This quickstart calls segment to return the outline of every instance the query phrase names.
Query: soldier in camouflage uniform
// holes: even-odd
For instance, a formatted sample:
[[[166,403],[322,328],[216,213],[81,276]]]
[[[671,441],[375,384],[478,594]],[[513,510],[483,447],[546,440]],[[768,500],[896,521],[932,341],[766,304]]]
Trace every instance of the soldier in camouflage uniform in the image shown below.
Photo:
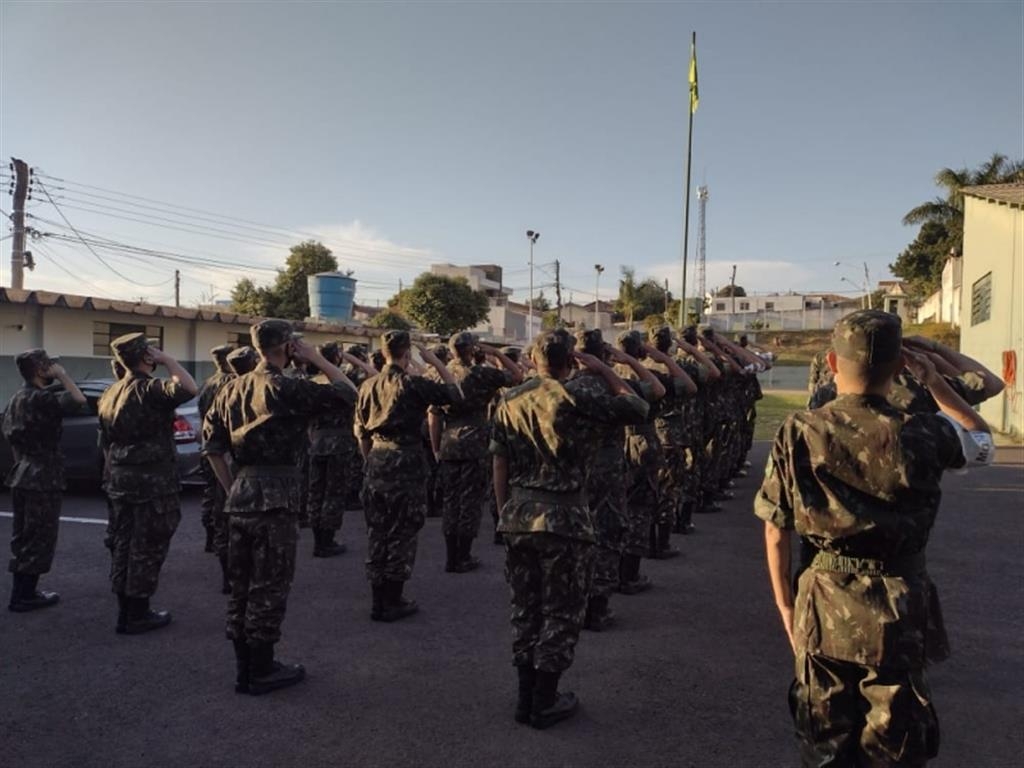
[[[432,407],[428,413],[432,453],[438,461],[438,482],[442,499],[443,527],[447,554],[445,570],[451,573],[466,573],[479,567],[479,560],[471,554],[472,544],[479,532],[483,506],[487,498],[487,485],[490,474],[487,469],[490,432],[487,409],[500,389],[522,383],[521,371],[512,360],[493,347],[480,343],[473,333],[465,331],[453,336],[448,343],[454,357],[447,367],[462,392],[462,399],[449,405]],[[504,370],[479,364],[473,357],[479,351],[494,357]]]
[[[993,449],[987,425],[935,370],[928,357],[901,346],[901,327],[897,316],[875,310],[863,310],[844,317],[836,326],[828,359],[840,395],[821,409],[792,414],[781,427],[774,443],[753,511],[764,521],[767,557],[774,597],[795,655],[796,680],[790,691],[790,704],[800,741],[803,766],[923,765],[938,752],[938,725],[925,672],[926,663],[946,658],[948,649],[936,592],[925,567],[925,547],[938,510],[942,471],[991,461]],[[943,412],[939,415],[903,413],[885,400],[894,377],[906,360]],[[811,556],[799,577],[794,601],[790,570],[790,531],[795,529]]]
[[[427,489],[427,518],[441,517],[443,513],[443,490],[439,478],[440,467],[438,458],[432,444],[432,437],[430,433],[430,422],[429,415],[423,429],[424,449],[428,464]],[[446,367],[452,359],[451,352],[447,344],[439,343],[431,345],[429,349]],[[442,381],[433,368],[429,368],[422,374],[432,381]],[[416,373],[410,369],[409,373]]]
[[[496,497],[502,513],[499,529],[506,535],[506,573],[512,595],[513,661],[518,670],[519,690],[515,719],[541,729],[572,715],[578,706],[573,693],[558,693],[558,678],[572,663],[587,604],[595,538],[593,516],[586,502],[586,478],[598,441],[595,425],[635,423],[647,417],[648,404],[594,355],[571,352],[567,335],[552,332],[539,335],[532,352],[539,376],[506,392],[497,410],[491,446]],[[570,373],[573,358],[602,377],[607,388],[601,394],[582,387],[571,393],[563,383]]]
[[[101,444],[107,457],[109,476],[106,488],[111,510],[111,589],[118,597],[119,607],[116,632],[126,634],[137,634],[166,626],[172,620],[169,612],[150,610],[150,598],[156,591],[159,573],[181,517],[176,449],[173,431],[175,409],[196,395],[198,388],[190,374],[169,355],[152,346],[143,333],[132,333],[116,339],[110,344],[114,354],[127,371],[127,375],[104,392],[98,404]],[[169,379],[152,378],[158,365],[164,365],[170,375]]]
[[[351,463],[346,474],[347,482],[345,507],[350,510],[362,508],[361,493],[363,482],[363,460],[358,448],[358,441],[356,441],[356,449],[350,458]],[[363,344],[350,344],[345,347],[344,352],[357,358],[362,363],[370,366],[369,367],[346,364],[342,369],[353,383],[358,390],[366,381],[378,372],[370,363],[367,346]]]
[[[701,472],[704,443],[703,434],[704,410],[708,389],[721,375],[717,366],[699,349],[696,337],[696,328],[686,328],[677,341],[680,365],[697,385],[696,395],[684,401],[682,414],[683,428],[681,436],[685,461],[683,500],[678,526],[679,533],[691,534],[695,527],[692,522],[693,511],[701,506],[702,494]]]
[[[809,397],[813,399],[815,393],[819,388],[832,382],[833,375],[827,364],[827,354],[833,350],[829,349],[818,352],[813,356],[809,367],[808,388]],[[809,399],[808,408],[814,407]]]
[[[428,408],[433,405],[447,405],[462,398],[453,376],[435,355],[418,345],[422,358],[436,370],[442,382],[408,374],[412,343],[406,331],[388,331],[381,337],[387,364],[383,371],[360,388],[355,430],[366,465],[363,503],[368,532],[367,576],[372,588],[372,620],[389,622],[404,618],[418,610],[415,601],[405,600],[402,595],[405,582],[411,577],[415,559],[418,533],[425,521],[427,464],[421,432]]]
[[[646,575],[640,573],[641,558],[648,553],[651,526],[659,513],[660,493],[659,472],[663,466],[664,458],[654,422],[657,411],[650,407],[647,417],[641,422],[629,425],[626,430],[625,453],[627,465],[627,523],[624,531],[620,567],[619,592],[626,595],[633,595],[650,589],[652,584]],[[626,331],[617,337],[617,347],[629,357],[642,361],[647,358],[648,348],[640,331]],[[637,375],[631,367],[619,364],[614,367],[617,374],[626,380],[637,380]],[[664,390],[674,386],[668,376],[653,372]]]
[[[583,628],[601,632],[613,623],[613,615],[609,607],[612,592],[618,587],[623,539],[628,523],[626,507],[627,474],[624,450],[625,426],[620,423],[593,423],[594,437],[593,454],[587,466],[586,499],[593,521],[595,544],[593,559],[593,571]],[[665,388],[657,377],[639,361],[614,349],[604,341],[600,329],[594,329],[577,333],[577,345],[582,353],[594,356],[606,365],[618,364],[630,367],[638,378],[625,382],[651,406],[665,396]],[[608,396],[607,382],[601,373],[586,367],[578,367],[564,383],[568,394],[602,399]]]
[[[349,480],[348,475],[353,469],[354,457],[359,451],[353,431],[354,402],[338,402],[330,409],[319,412],[311,419],[310,426],[308,500],[310,523],[314,536],[313,557],[325,558],[340,555],[346,551],[345,545],[334,540],[342,525]],[[320,354],[334,366],[341,367],[343,360],[350,370],[361,370],[364,380],[370,366],[357,357],[344,353],[335,341],[319,347]],[[319,372],[312,380],[320,384],[331,383],[325,374]]]
[[[206,460],[202,459],[200,463],[200,472],[204,482],[202,498],[200,505],[201,521],[206,533],[206,538],[204,550],[208,552],[215,552],[215,518],[220,517],[224,501],[223,491]],[[197,403],[197,410],[201,423],[218,392],[225,382],[235,376],[227,362],[227,356],[235,349],[230,343],[211,348],[210,353],[216,369],[213,375],[206,379],[200,387]]]
[[[651,526],[648,556],[657,559],[667,559],[678,555],[680,551],[671,545],[671,534],[681,513],[686,470],[685,439],[683,435],[683,411],[686,402],[696,394],[696,384],[672,357],[674,342],[671,329],[664,325],[650,329],[647,366],[669,379],[666,395],[655,408],[655,430],[661,446],[663,462],[658,471],[659,491],[659,506]],[[654,349],[661,355],[655,360],[650,348]]]
[[[50,358],[43,349],[31,349],[16,356],[15,363],[25,383],[23,388],[14,394],[5,409],[0,430],[12,449],[14,462],[5,482],[10,487],[13,512],[10,569],[13,581],[9,609],[14,612],[26,612],[56,604],[59,599],[58,593],[37,589],[40,576],[50,571],[57,541],[62,493],[64,487],[63,458],[60,449],[63,416],[80,410],[86,403],[86,398],[60,365]],[[65,389],[58,395],[46,388],[56,379]]]
[[[274,646],[279,641],[295,566],[297,526],[302,480],[297,461],[303,445],[307,443],[310,417],[355,402],[356,390],[340,370],[294,333],[291,324],[284,320],[265,320],[251,327],[251,335],[263,359],[254,370],[232,381],[218,396],[204,422],[205,453],[226,492],[230,534],[228,564],[231,593],[227,610],[226,633],[234,646],[236,662],[236,692],[261,695],[299,682],[304,676],[304,667],[275,661]],[[329,383],[284,374],[289,362],[317,369]],[[225,458],[229,453],[233,460],[230,466]]]

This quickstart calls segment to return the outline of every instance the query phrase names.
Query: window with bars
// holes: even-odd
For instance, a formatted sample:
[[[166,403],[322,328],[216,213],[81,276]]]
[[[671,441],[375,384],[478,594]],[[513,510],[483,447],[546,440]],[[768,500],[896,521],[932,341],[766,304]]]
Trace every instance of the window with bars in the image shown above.
[[[775,303],[773,302],[765,302],[765,303],[764,307],[766,311],[773,311],[775,308]]]
[[[227,335],[227,343],[236,346],[234,347],[253,346],[252,341],[251,334],[244,332],[229,332]]]
[[[990,320],[991,315],[992,283],[992,273],[989,272],[974,283],[971,290],[971,326]]]
[[[726,306],[725,302],[716,302],[715,306],[715,310],[718,311],[725,311],[726,307]]]
[[[158,339],[160,348],[163,348],[164,335],[162,326],[156,325],[142,325],[119,323],[98,322],[93,322],[93,355],[110,357],[112,353],[110,345],[113,340],[123,335],[140,332],[151,338]]]
[[[750,303],[746,301],[740,302],[739,307],[741,311],[749,311],[750,307]]]

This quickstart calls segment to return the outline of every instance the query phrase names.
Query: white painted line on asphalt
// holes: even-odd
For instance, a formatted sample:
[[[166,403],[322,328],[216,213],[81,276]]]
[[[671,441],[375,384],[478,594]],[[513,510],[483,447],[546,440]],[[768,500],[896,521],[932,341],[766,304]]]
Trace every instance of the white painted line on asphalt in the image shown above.
[[[61,517],[59,518],[61,522],[67,522],[93,524],[106,525],[108,521],[105,519],[78,517],[72,517]],[[0,517],[13,517],[13,512],[0,511]]]

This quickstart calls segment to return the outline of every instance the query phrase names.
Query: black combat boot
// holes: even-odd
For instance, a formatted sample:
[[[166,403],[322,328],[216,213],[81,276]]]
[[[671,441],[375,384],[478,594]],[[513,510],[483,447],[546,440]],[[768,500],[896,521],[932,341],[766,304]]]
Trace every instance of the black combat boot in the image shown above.
[[[517,723],[525,724],[529,723],[532,709],[533,695],[536,678],[536,671],[531,664],[517,667],[518,677],[518,695],[514,718]]]
[[[332,557],[343,554],[347,549],[345,545],[334,540],[334,533],[331,529],[317,528],[313,528],[314,544],[313,557],[324,558]]]
[[[371,619],[375,621],[383,621],[385,598],[385,584],[371,584],[372,594],[372,600]]]
[[[283,664],[274,660],[274,643],[260,643],[251,645],[249,649],[249,673],[248,692],[253,695],[261,695],[296,684],[305,678],[305,668],[300,664]]]
[[[689,535],[695,533],[695,528],[692,519],[695,503],[691,500],[686,500],[682,506],[679,521],[679,532],[684,535]]]
[[[446,556],[446,560],[445,571],[449,573],[459,573],[458,569],[460,553],[460,542],[459,537],[454,534],[445,534]]]
[[[171,614],[166,611],[154,611],[150,609],[150,599],[146,597],[127,597],[127,618],[124,633],[129,635],[140,634],[165,627],[171,623]]]
[[[212,525],[205,527],[206,536],[204,548],[204,552],[211,553],[215,552],[214,541],[214,537],[215,533],[214,528]]]
[[[641,560],[640,556],[623,554],[620,563],[620,577],[619,592],[625,595],[634,595],[648,590],[653,586],[650,580],[639,572]]]
[[[537,729],[543,729],[572,716],[577,711],[579,702],[575,694],[570,692],[560,693],[557,689],[561,673],[537,670],[532,700],[532,707],[530,717],[530,725]]]
[[[657,553],[656,557],[659,559],[670,559],[680,555],[680,550],[672,546],[671,541],[671,528],[670,524],[659,524],[656,526],[657,540]]]
[[[226,554],[221,554],[218,559],[219,559],[222,575],[222,584],[221,593],[225,595],[231,594],[231,588],[230,581],[228,577],[227,558]]]
[[[59,600],[59,595],[54,592],[37,590],[39,574],[14,573],[13,580],[11,598],[8,609],[13,612],[27,612],[55,605]]]
[[[383,583],[383,609],[379,620],[385,622],[394,622],[415,614],[418,610],[418,606],[415,600],[405,600],[402,595],[404,585],[404,581],[392,581]]]
[[[121,634],[125,634],[128,615],[128,597],[122,592],[117,594],[118,606],[118,614],[115,632]]]
[[[472,537],[461,536],[456,538],[456,546],[457,560],[455,568],[455,573],[465,573],[478,569],[481,563],[479,559],[471,554],[471,550],[473,541]]]
[[[244,639],[236,639],[232,641],[234,649],[236,662],[236,670],[235,693],[246,694],[250,692],[250,664],[251,658],[250,647]]]
[[[584,624],[584,629],[596,632],[600,632],[609,628],[614,622],[614,616],[612,612],[609,608],[609,598],[606,596],[593,596],[588,599],[587,609]]]

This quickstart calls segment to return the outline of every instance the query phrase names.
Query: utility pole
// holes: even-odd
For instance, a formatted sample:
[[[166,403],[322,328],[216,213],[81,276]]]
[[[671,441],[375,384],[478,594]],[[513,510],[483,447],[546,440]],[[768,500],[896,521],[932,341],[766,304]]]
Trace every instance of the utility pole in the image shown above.
[[[696,307],[697,323],[701,321],[704,309],[704,298],[706,293],[706,210],[709,193],[707,185],[698,186],[698,237],[696,262],[697,278],[697,293]]]
[[[176,269],[174,276],[174,289],[175,307],[180,307],[180,292],[181,280],[180,271]]]
[[[25,225],[25,203],[28,192],[30,172],[26,163],[19,159],[11,158],[11,169],[15,175],[15,187],[13,199],[13,212],[11,218],[13,226],[13,233],[11,259],[11,288],[20,290],[24,288],[24,275],[23,270],[26,232]]]
[[[595,282],[594,322],[594,329],[600,329],[599,308],[599,285],[600,277],[605,268],[600,264],[595,264],[595,271],[596,275]]]
[[[534,265],[534,246],[541,233],[531,230],[527,230],[526,235],[530,243],[529,270],[529,297],[528,320],[526,332],[527,341],[532,341],[532,331],[534,308],[534,275],[533,271]]]
[[[731,290],[730,288],[731,303],[731,307],[728,330],[732,331],[733,318],[735,311],[735,287],[736,265],[733,264],[730,282]]]
[[[557,258],[555,261],[555,280],[556,302],[556,311],[559,325],[561,325],[562,315],[562,302],[560,278],[560,262]]]
[[[669,308],[669,282],[667,278],[664,281],[664,303],[665,307],[664,311],[667,321],[667,315]]]

